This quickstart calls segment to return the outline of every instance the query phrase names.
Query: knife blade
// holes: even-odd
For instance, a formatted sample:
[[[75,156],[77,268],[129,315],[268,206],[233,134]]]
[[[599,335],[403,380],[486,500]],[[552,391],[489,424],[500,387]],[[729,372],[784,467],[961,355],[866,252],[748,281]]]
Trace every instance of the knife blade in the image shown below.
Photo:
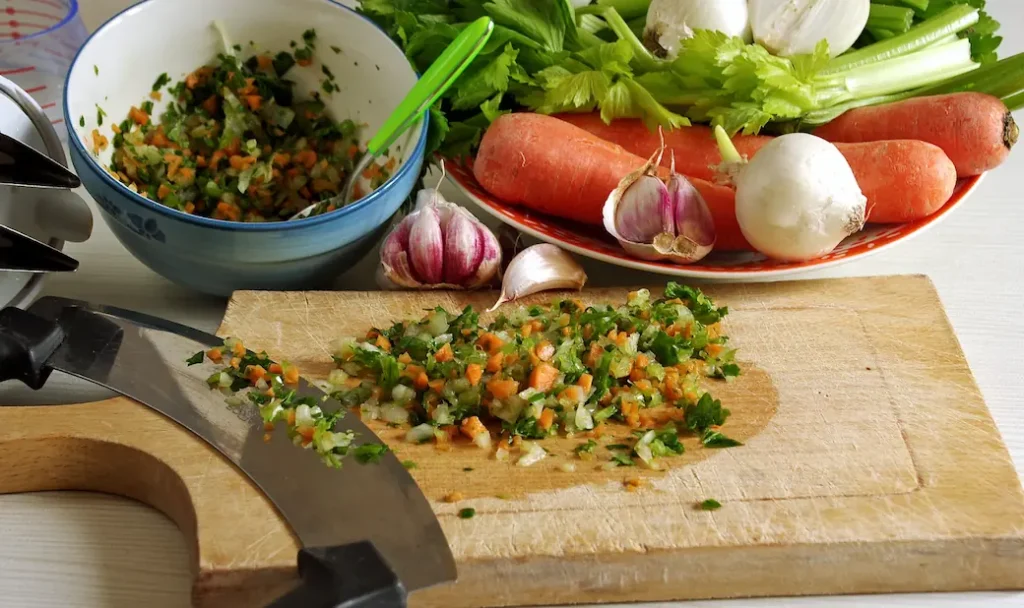
[[[53,159],[16,139],[0,133],[0,184],[28,187],[71,189],[77,188],[81,183],[79,177]]]
[[[0,225],[0,270],[6,271],[40,273],[59,272],[69,272],[77,270],[79,262],[61,251],[7,226]]]
[[[265,493],[294,531],[306,550],[299,557],[302,578],[329,578],[322,571],[330,565],[357,569],[356,591],[369,596],[364,587],[377,579],[385,587],[388,577],[366,566],[377,552],[407,592],[453,580],[457,572],[445,537],[426,498],[395,455],[388,451],[378,463],[365,465],[347,459],[341,469],[328,468],[313,451],[300,449],[283,436],[275,436],[267,443],[262,419],[253,406],[228,406],[222,393],[210,389],[205,381],[213,370],[206,365],[187,366],[184,361],[198,351],[223,344],[221,338],[185,326],[132,311],[53,297],[41,298],[26,311],[10,308],[0,311],[0,379],[19,379],[35,389],[42,386],[51,370],[59,370],[116,391],[154,409],[201,437],[237,466]],[[377,436],[355,416],[343,416],[335,429],[354,431],[358,443],[381,443]],[[298,395],[315,397],[326,413],[343,407],[303,379],[297,387]],[[309,604],[309,589],[299,589],[289,606],[343,604]],[[342,549],[325,552],[324,547]]]

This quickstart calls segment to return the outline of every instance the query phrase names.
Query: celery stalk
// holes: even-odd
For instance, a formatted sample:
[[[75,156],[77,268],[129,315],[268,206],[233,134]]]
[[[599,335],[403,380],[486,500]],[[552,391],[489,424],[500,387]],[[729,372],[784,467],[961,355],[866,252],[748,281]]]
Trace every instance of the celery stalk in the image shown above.
[[[1015,111],[1024,108],[1024,90],[1021,91],[1003,98],[1002,99],[1010,111]]]
[[[630,20],[639,17],[645,17],[651,4],[651,0],[597,0],[597,5],[604,7],[614,8],[621,17],[626,20]]]
[[[868,21],[866,27],[870,30],[885,30],[897,33],[903,33],[909,30],[912,24],[914,16],[914,12],[912,9],[873,3],[870,6],[870,11]]]
[[[967,5],[956,5],[902,34],[876,43],[855,51],[842,55],[834,60],[822,71],[822,75],[830,75],[873,64],[912,53],[930,46],[936,41],[962,31],[977,23],[979,19],[979,11]]]
[[[662,62],[655,58],[639,39],[615,8],[611,6],[605,7],[597,6],[605,21],[620,39],[628,41],[634,50],[634,62],[641,71],[656,71],[663,67]],[[596,7],[592,6],[583,8],[590,9]]]
[[[877,65],[867,66],[847,71],[842,74],[847,89],[854,98],[883,96],[925,86],[977,69],[980,65],[971,60],[971,48],[969,40],[964,39],[950,44],[930,48],[883,62]]]

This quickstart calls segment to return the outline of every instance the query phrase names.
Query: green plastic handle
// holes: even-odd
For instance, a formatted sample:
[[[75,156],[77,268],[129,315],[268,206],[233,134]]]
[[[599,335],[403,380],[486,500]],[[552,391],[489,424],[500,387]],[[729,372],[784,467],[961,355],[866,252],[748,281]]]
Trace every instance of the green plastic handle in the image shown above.
[[[371,156],[375,156],[388,147],[409,128],[418,121],[430,107],[455,81],[483,48],[493,31],[493,21],[488,17],[481,17],[463,30],[422,76],[376,134],[367,144],[367,151]]]

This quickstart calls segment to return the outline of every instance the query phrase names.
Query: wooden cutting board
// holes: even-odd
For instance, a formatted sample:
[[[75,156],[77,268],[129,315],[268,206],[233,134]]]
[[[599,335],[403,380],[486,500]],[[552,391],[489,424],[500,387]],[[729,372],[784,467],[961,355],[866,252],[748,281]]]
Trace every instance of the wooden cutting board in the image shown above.
[[[549,440],[552,456],[529,469],[495,461],[471,446],[446,451],[391,440],[402,432],[381,430],[401,457],[418,463],[412,472],[435,507],[459,566],[459,583],[413,594],[414,606],[473,607],[757,596],[1024,588],[1024,503],[1020,483],[930,281],[922,277],[886,277],[770,284],[712,286],[706,290],[730,310],[725,327],[741,354],[745,375],[713,391],[733,413],[724,430],[747,445],[714,452],[688,441],[686,455],[660,474],[627,467],[607,472],[579,462],[574,474],[558,470],[579,440]],[[258,605],[294,584],[296,541],[268,502],[245,478],[201,441],[146,408],[121,398],[75,406],[0,408],[0,493],[64,489],[96,490],[128,496],[153,505],[175,520],[191,542],[196,574],[194,604],[209,608]],[[291,293],[243,292],[234,295],[219,333],[242,338],[248,346],[297,363],[308,376],[325,375],[330,368],[329,342],[440,304],[452,310],[469,303],[486,308],[494,294],[400,293]],[[587,290],[586,301],[622,302],[626,289]],[[698,510],[694,505],[711,497],[723,504],[715,513]],[[475,518],[459,519],[462,507],[475,507]],[[638,492],[625,491],[625,482],[643,480]],[[464,497],[455,504],[441,500],[455,491]]]

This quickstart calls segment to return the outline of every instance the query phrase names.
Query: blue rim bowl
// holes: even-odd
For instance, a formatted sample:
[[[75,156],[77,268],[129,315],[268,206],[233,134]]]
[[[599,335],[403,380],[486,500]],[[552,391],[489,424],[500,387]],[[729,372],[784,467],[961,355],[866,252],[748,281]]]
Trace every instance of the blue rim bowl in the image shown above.
[[[351,118],[364,126],[363,140],[379,127],[419,78],[399,47],[374,23],[334,0],[290,0],[286,3],[239,0],[144,0],[110,19],[90,36],[73,61],[64,86],[64,117],[69,133],[70,158],[87,191],[96,201],[115,236],[141,262],[172,281],[208,294],[225,296],[243,289],[297,290],[324,287],[367,254],[383,236],[389,222],[414,189],[424,162],[428,122],[426,117],[387,152],[397,165],[390,179],[364,198],[333,213],[289,222],[242,223],[195,216],[157,203],[129,189],[103,167],[110,165],[110,146],[96,154],[92,153],[94,129],[111,139],[110,125],[126,116],[129,108],[147,99],[153,82],[164,72],[175,81],[214,58],[223,43],[210,24],[218,19],[230,35],[261,53],[283,51],[311,25],[317,29],[317,48],[311,68],[293,68],[288,77],[296,82],[297,91],[319,89],[323,65],[335,74],[341,90],[323,98],[335,119]],[[189,45],[177,45],[174,40],[189,40]],[[173,40],[166,31],[177,31]]]

